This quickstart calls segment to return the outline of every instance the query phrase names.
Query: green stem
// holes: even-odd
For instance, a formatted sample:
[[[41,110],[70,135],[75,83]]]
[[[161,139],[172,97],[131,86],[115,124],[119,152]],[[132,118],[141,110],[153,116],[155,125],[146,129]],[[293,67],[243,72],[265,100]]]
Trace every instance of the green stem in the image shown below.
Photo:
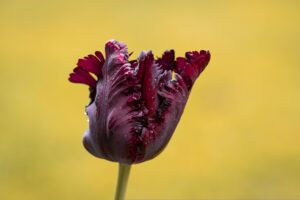
[[[117,186],[115,196],[115,200],[124,200],[125,198],[126,189],[129,176],[131,165],[130,165],[119,163],[119,170]]]

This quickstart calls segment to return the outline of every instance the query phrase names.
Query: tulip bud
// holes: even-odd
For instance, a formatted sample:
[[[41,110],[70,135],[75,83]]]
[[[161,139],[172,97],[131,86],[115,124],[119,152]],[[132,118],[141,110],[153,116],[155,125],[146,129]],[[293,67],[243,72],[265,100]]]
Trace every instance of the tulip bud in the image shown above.
[[[182,114],[192,87],[197,78],[207,65],[210,59],[210,53],[207,51],[197,51],[187,52],[185,57],[179,57],[175,59],[175,50],[165,51],[161,58],[155,59],[151,51],[142,51],[137,60],[129,60],[129,54],[125,44],[114,40],[111,40],[106,43],[105,50],[105,59],[101,52],[95,52],[95,55],[90,55],[79,60],[77,66],[71,74],[69,80],[74,83],[82,83],[88,85],[90,90],[90,97],[91,101],[86,110],[89,120],[89,128],[84,135],[83,142],[85,148],[94,156],[116,162],[128,164],[143,162],[153,158],[159,154],[166,146],[170,139],[179,121]]]

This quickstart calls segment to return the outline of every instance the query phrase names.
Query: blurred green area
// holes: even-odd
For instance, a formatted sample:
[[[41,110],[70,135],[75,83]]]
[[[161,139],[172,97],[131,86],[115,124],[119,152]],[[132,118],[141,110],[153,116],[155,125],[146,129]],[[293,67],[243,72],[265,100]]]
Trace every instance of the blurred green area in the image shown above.
[[[76,63],[77,59],[97,50],[103,50],[104,43],[109,39],[113,38],[127,43],[135,58],[142,49],[151,49],[158,57],[165,49],[174,48],[179,57],[189,50],[210,49],[212,56],[211,62],[194,87],[182,119],[170,143],[164,152],[154,160],[133,166],[127,193],[129,199],[276,199],[300,198],[300,125],[299,121],[300,107],[300,25],[300,1],[115,1],[74,1],[0,0],[0,88],[2,92],[0,100],[1,117],[0,154],[0,200],[97,199],[113,199],[118,164],[94,158],[85,151],[80,142],[87,125],[83,110],[88,101],[87,87],[71,84],[66,80]]]

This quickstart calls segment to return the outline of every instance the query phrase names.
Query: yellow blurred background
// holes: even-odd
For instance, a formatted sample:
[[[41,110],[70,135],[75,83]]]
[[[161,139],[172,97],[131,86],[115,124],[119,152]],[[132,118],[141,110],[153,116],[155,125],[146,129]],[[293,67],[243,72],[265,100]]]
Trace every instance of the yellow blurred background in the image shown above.
[[[130,51],[134,51],[133,57],[137,57],[142,49],[151,49],[158,57],[166,49],[175,48],[177,56],[183,56],[185,51],[207,49],[211,50],[212,60],[195,85],[181,121],[171,141],[165,151],[154,160],[133,166],[129,182],[127,195],[128,199],[275,199],[300,198],[300,27],[300,1],[170,1],[76,1],[0,0],[0,87],[1,91],[0,106],[1,111],[0,158],[0,200],[50,200],[113,199],[117,174],[117,164],[94,158],[84,150],[80,140],[87,126],[84,107],[89,101],[87,87],[70,83],[66,80],[76,64],[77,59],[98,50],[103,51],[105,41],[113,38],[127,43]]]

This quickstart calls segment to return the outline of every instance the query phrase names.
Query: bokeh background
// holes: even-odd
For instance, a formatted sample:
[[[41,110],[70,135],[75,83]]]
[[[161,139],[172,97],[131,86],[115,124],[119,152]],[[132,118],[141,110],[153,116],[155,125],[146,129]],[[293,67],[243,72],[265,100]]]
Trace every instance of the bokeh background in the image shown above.
[[[117,164],[94,158],[85,151],[80,141],[87,125],[84,107],[88,102],[88,89],[84,86],[71,84],[66,80],[79,58],[98,50],[102,50],[106,41],[112,38],[126,42],[136,58],[142,49],[152,49],[155,55],[160,55],[165,49],[174,48],[178,57],[188,50],[210,49],[212,56],[211,62],[194,87],[182,119],[171,141],[165,151],[154,160],[133,166],[127,193],[128,199],[300,199],[300,193],[300,25],[300,1],[188,1],[76,1],[0,0],[0,87],[1,91],[0,106],[0,200],[50,200],[113,199],[117,173]]]

